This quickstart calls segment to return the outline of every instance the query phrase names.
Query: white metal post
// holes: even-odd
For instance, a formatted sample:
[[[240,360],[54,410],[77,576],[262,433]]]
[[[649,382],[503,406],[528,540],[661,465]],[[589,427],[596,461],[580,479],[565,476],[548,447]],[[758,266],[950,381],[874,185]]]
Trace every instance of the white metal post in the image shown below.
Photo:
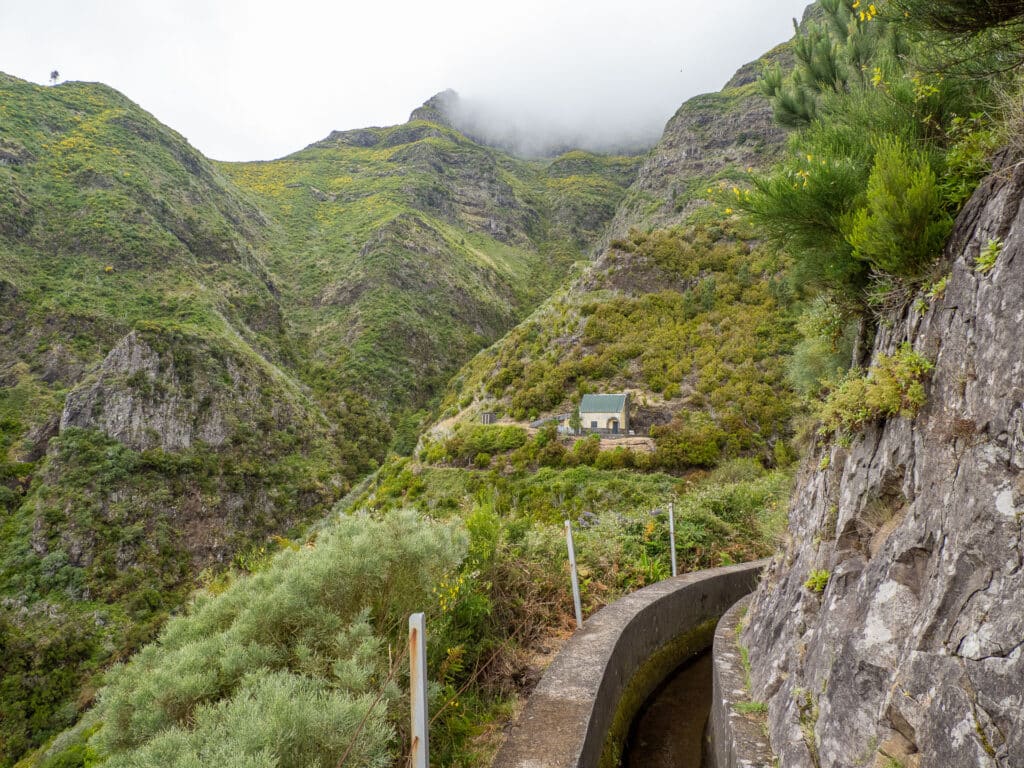
[[[428,712],[426,658],[425,613],[415,613],[410,616],[409,621],[410,686],[411,692],[411,767],[416,768],[429,768]]]
[[[565,525],[567,544],[569,559],[574,605],[577,627],[581,628],[583,624],[580,593],[573,539],[571,524],[569,520],[565,520]]]
[[[669,504],[669,526],[670,542],[671,564],[671,573],[673,577],[677,576],[677,560],[675,536],[674,509],[674,505],[671,501]]]

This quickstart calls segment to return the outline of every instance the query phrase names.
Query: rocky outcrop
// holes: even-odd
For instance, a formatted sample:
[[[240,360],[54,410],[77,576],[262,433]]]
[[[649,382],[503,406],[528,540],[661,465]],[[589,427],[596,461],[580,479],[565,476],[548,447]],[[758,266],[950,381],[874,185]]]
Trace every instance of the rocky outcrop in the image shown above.
[[[771,164],[785,143],[786,131],[774,121],[771,105],[758,91],[755,82],[764,65],[776,62],[785,64],[791,57],[788,44],[779,47],[764,57],[741,68],[721,92],[700,95],[685,102],[668,122],[661,140],[648,156],[610,228],[611,238],[624,237],[632,227],[655,228],[671,226],[681,223],[695,210],[704,204],[706,183],[718,178],[740,178],[749,167],[764,168]]]
[[[1018,767],[1024,764],[1024,620],[1020,602],[1024,584],[1024,308],[1024,167],[1009,164],[981,186],[959,219],[946,253],[951,272],[945,292],[923,315],[913,306],[881,328],[873,351],[876,356],[907,342],[935,362],[926,405],[914,420],[895,418],[868,426],[848,448],[832,445],[817,448],[803,469],[791,508],[788,541],[769,569],[754,602],[744,640],[749,645],[755,696],[769,702],[772,743],[785,768],[876,766]],[[980,271],[974,260],[994,239],[1004,242],[993,269]],[[828,571],[828,585],[819,593],[804,586],[811,571]]]
[[[215,370],[208,370],[215,361],[203,353],[208,351],[194,340],[147,339],[134,330],[123,338],[106,356],[95,378],[68,393],[60,421],[61,430],[73,427],[98,429],[135,450],[158,447],[167,450],[183,450],[200,441],[214,447],[222,445],[231,435],[230,417],[245,423],[254,419],[253,408],[246,405],[254,396],[257,383],[243,374],[235,360],[225,356]]]

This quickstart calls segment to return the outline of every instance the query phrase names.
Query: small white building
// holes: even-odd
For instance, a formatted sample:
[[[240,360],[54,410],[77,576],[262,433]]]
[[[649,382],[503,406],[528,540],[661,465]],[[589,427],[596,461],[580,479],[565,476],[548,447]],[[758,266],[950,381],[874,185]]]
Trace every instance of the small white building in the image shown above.
[[[582,433],[612,434],[610,435],[628,434],[630,428],[628,419],[629,401],[629,394],[592,394],[584,395],[579,405],[579,414]]]

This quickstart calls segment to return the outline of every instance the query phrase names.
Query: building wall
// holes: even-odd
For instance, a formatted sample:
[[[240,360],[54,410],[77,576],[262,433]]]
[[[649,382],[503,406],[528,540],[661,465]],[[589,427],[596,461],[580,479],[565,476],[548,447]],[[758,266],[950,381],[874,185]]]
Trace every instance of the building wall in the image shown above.
[[[619,429],[624,432],[629,430],[627,414],[623,411],[618,412],[598,413],[580,413],[583,430],[591,429],[591,422],[596,421],[598,429],[604,429],[608,427],[608,421],[611,419],[617,419],[619,423]]]

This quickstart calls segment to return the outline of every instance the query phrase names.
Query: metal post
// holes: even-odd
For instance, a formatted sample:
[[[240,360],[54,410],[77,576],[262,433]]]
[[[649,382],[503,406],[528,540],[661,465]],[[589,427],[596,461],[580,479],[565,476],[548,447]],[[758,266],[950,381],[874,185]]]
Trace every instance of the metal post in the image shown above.
[[[565,520],[565,525],[567,544],[569,559],[574,605],[577,627],[581,628],[583,624],[580,593],[574,547],[571,524],[569,520]]]
[[[673,577],[677,576],[677,558],[675,536],[674,505],[671,501],[669,504],[669,526],[670,542],[671,564],[671,573]]]
[[[428,712],[426,660],[425,617],[423,612],[410,615],[409,622],[410,686],[411,692],[411,768],[429,768]]]

